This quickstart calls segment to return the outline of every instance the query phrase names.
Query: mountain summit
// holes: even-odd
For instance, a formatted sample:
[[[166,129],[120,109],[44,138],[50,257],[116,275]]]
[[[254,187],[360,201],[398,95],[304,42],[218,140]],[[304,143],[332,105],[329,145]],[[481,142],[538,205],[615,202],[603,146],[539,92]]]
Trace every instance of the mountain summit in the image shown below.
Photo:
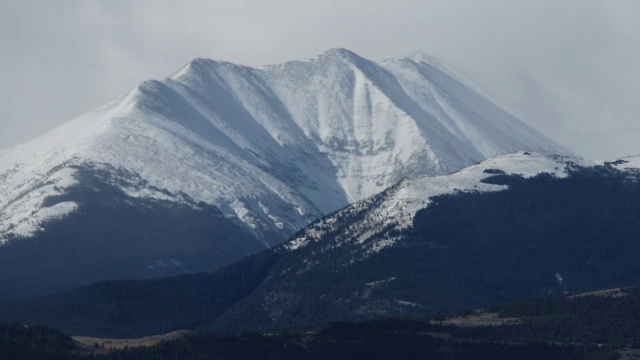
[[[75,284],[101,279],[157,276],[169,273],[210,269],[282,241],[315,218],[382,191],[405,178],[450,173],[492,156],[523,150],[557,153],[568,152],[473,91],[437,61],[421,54],[375,62],[343,49],[332,49],[312,60],[253,68],[225,62],[202,59],[195,59],[162,81],[145,81],[120,99],[71,121],[38,138],[0,153],[0,244],[0,259],[18,259],[41,250],[45,238],[54,249],[68,246],[75,259],[86,257],[85,250],[100,260],[77,267],[61,254],[57,259],[66,263],[70,273],[79,271],[88,275],[68,282]],[[5,283],[24,283],[22,270],[3,274]],[[107,269],[120,261],[128,264],[117,274]],[[12,260],[6,266],[30,267],[24,261]],[[172,223],[180,218],[193,219],[193,223]],[[172,222],[170,237],[162,228]],[[111,218],[102,216],[114,208]],[[122,231],[115,240],[112,231]],[[96,249],[102,245],[108,256]],[[42,265],[41,273],[47,273],[47,265]]]

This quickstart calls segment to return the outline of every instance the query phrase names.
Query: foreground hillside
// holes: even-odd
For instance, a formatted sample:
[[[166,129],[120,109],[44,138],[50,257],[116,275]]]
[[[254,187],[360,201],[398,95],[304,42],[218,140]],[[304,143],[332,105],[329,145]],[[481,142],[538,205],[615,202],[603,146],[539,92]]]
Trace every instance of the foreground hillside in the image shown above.
[[[391,319],[357,322],[340,322],[317,328],[300,331],[230,334],[188,334],[179,339],[157,342],[154,346],[138,347],[138,340],[130,339],[131,347],[114,349],[114,339],[95,339],[92,346],[80,343],[54,330],[39,327],[27,328],[0,324],[0,356],[12,356],[16,359],[86,359],[89,355],[96,359],[205,359],[218,358],[241,359],[259,358],[268,359],[385,359],[392,358],[417,359],[547,359],[632,359],[640,353],[640,292],[637,287],[631,287],[575,296],[551,296],[529,299],[505,305],[498,305],[457,315],[427,320]]]
[[[315,222],[295,235],[288,243],[245,259],[218,271],[150,281],[104,282],[47,297],[0,306],[0,320],[51,326],[72,334],[108,337],[137,337],[184,329],[207,331],[250,331],[317,326],[332,321],[346,321],[388,317],[424,317],[541,295],[578,293],[603,288],[629,285],[640,278],[640,245],[636,236],[640,231],[640,185],[637,158],[627,158],[616,162],[595,164],[564,157],[520,153],[491,159],[445,177],[425,178],[404,182],[374,197],[355,204]]]

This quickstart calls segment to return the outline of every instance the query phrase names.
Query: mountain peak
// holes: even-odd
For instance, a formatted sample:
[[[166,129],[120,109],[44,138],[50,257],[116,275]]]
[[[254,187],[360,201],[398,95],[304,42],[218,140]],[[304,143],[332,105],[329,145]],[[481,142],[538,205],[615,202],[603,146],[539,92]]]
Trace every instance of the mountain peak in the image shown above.
[[[156,93],[166,86],[161,82],[157,80],[152,79],[150,80],[146,80],[140,83],[131,91],[134,96],[149,95],[155,93]]]
[[[431,64],[440,62],[440,60],[432,56],[420,51],[415,51],[399,58],[403,59],[407,59],[413,61],[417,63],[424,63]]]
[[[227,61],[215,60],[207,58],[195,58],[167,77],[170,79],[180,81],[180,79],[189,78],[198,81],[209,76],[212,72],[216,72],[219,68],[236,69],[248,69],[249,67],[232,63]]]
[[[325,51],[320,55],[323,56],[331,56],[350,57],[359,57],[358,55],[351,51],[347,49],[343,48],[332,48]]]
[[[83,206],[83,198],[72,196],[80,186],[88,192],[98,188],[82,179],[117,187],[123,203],[133,204],[149,201],[199,209],[215,208],[216,215],[242,228],[249,234],[237,243],[271,246],[282,241],[314,219],[381,192],[405,178],[444,175],[496,155],[522,150],[564,152],[560,147],[448,75],[407,62],[373,62],[344,49],[330,49],[313,61],[257,69],[208,59],[194,59],[168,79],[143,82],[118,101],[69,122],[42,137],[0,154],[0,240],[34,236],[51,224],[58,223]],[[76,234],[77,239],[91,238],[84,234]]]
[[[484,98],[443,75],[433,78],[401,64],[375,63],[343,48],[326,50],[319,58],[354,64],[365,71],[347,71],[341,66],[320,66],[299,63],[292,66],[257,69],[201,58],[194,59],[167,79],[144,81],[117,103],[75,120],[46,136],[46,140],[12,151],[0,154],[0,170],[11,169],[14,162],[58,166],[73,156],[126,168],[148,177],[147,181],[169,192],[183,192],[195,199],[217,204],[229,217],[256,213],[276,230],[283,224],[279,217],[264,211],[257,202],[250,213],[235,200],[245,191],[236,178],[253,174],[256,188],[286,202],[297,199],[302,214],[326,213],[379,192],[406,177],[446,174],[491,156],[520,150],[562,152],[561,148],[507,114]],[[188,172],[226,184],[205,190],[197,181],[177,180]],[[184,169],[184,174],[174,174],[170,159],[176,159]],[[220,173],[216,170],[221,162],[236,170]],[[421,53],[415,53],[412,58],[421,61],[433,59]],[[290,226],[299,227],[307,220],[290,221]],[[50,168],[36,169],[41,174],[46,174]],[[13,195],[2,192],[9,203]],[[4,159],[12,163],[2,165]]]
[[[323,59],[340,60],[347,61],[353,63],[360,63],[366,60],[357,54],[347,49],[341,48],[333,48],[324,52],[318,56],[318,59]]]
[[[382,63],[405,62],[409,61],[418,65],[427,65],[435,68],[441,71],[447,72],[448,74],[457,78],[460,75],[457,70],[455,66],[437,57],[428,54],[421,51],[415,51],[405,55],[391,58],[383,60]]]

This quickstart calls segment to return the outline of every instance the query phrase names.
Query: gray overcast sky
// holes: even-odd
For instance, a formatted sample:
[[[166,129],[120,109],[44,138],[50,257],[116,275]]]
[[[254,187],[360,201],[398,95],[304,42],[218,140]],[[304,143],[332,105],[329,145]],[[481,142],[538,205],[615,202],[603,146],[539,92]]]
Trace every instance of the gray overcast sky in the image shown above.
[[[242,0],[174,1],[0,0],[0,95],[0,149],[17,144],[120,96],[141,81],[152,78],[161,79],[194,57],[221,59],[253,66],[311,58],[329,48],[345,47],[367,58],[378,59],[407,54],[417,49],[494,79],[487,83],[509,103],[518,105],[509,109],[549,136],[583,156],[593,158],[608,158],[640,153],[640,43],[640,1],[630,0],[415,0],[313,0]]]

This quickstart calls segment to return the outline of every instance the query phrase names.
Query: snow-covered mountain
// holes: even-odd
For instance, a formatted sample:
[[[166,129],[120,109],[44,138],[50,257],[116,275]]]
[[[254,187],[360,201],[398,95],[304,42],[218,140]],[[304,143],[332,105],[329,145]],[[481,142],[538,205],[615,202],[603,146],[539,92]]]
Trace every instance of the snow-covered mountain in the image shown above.
[[[275,245],[320,216],[377,193],[406,178],[447,174],[492,156],[521,150],[561,153],[566,151],[473,91],[437,60],[418,54],[374,63],[344,49],[333,49],[309,61],[252,68],[225,62],[202,59],[192,61],[162,81],[146,81],[118,100],[67,123],[38,138],[0,153],[0,244],[35,236],[47,236],[47,226],[76,215],[76,224],[88,211],[88,198],[100,197],[100,206],[107,206],[106,190],[118,192],[119,205],[153,201],[200,210],[209,205],[229,226],[240,227],[249,234],[226,240],[228,247],[245,246],[242,255]],[[85,242],[97,241],[89,228],[85,235],[74,234],[74,226],[64,238],[83,236]],[[159,262],[184,264],[186,260],[174,259],[168,251]],[[139,222],[136,229],[157,225]],[[183,240],[171,238],[176,249]],[[214,243],[221,234],[213,234],[210,241]],[[108,234],[102,234],[101,241],[108,241]],[[202,270],[195,265],[187,270]],[[145,207],[159,208],[146,202]]]
[[[567,152],[453,79],[435,60],[420,54],[375,63],[343,49],[333,49],[308,62],[294,62],[255,69],[224,62],[196,59],[162,81],[146,81],[119,100],[70,122],[35,140],[0,153],[0,235],[5,241],[10,234],[29,236],[45,221],[76,210],[78,205],[71,202],[42,207],[44,198],[63,192],[76,183],[70,165],[90,162],[99,167],[105,164],[137,173],[150,186],[125,188],[130,196],[178,200],[185,196],[218,206],[224,214],[250,225],[259,236],[271,230],[284,237],[314,218],[381,191],[406,177],[446,174],[491,156],[521,150],[561,153]]]

